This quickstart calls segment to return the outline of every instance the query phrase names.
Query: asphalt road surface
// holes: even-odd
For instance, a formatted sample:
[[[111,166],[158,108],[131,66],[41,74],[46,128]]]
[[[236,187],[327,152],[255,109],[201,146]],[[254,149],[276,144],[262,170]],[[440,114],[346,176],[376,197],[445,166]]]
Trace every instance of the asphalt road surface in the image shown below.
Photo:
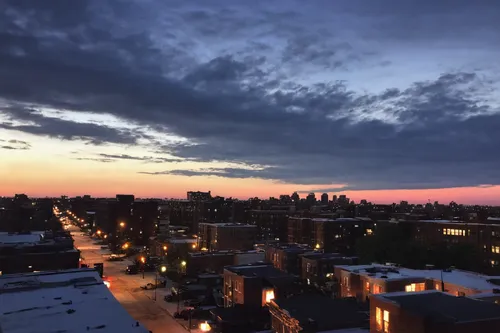
[[[79,228],[72,226],[69,229],[73,236],[75,245],[81,252],[82,262],[87,264],[92,268],[94,263],[104,262],[104,275],[106,280],[110,281],[110,290],[115,297],[135,320],[140,322],[147,328],[154,333],[185,333],[188,331],[183,327],[154,301],[145,294],[147,293],[151,294],[153,291],[144,291],[139,287],[148,283],[153,283],[155,278],[153,273],[145,273],[145,279],[142,274],[130,275],[126,275],[124,272],[127,266],[132,263],[128,260],[120,261],[105,261],[110,253],[108,250],[103,250],[100,245],[95,245],[96,241],[87,236],[83,235]],[[158,300],[159,303],[164,300]]]

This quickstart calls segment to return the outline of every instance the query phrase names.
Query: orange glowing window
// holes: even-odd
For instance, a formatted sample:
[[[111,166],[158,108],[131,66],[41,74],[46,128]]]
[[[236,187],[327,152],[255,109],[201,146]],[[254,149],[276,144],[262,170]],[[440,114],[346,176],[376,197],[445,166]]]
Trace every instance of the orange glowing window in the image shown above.
[[[274,291],[274,290],[270,289],[272,290],[266,290],[265,295],[265,302],[268,303],[275,298]]]

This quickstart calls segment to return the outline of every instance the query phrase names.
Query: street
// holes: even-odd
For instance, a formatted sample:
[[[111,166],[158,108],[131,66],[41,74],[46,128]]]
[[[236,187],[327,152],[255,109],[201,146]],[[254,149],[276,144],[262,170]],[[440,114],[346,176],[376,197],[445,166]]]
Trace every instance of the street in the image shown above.
[[[186,333],[187,330],[166,312],[160,305],[163,300],[163,296],[159,295],[156,302],[152,298],[154,291],[149,290],[147,291],[141,289],[140,286],[150,283],[154,283],[155,278],[155,274],[150,272],[146,273],[143,280],[143,274],[129,275],[124,273],[126,267],[132,263],[130,260],[118,261],[106,261],[111,251],[101,249],[101,245],[94,245],[96,241],[85,235],[75,226],[70,226],[68,230],[70,230],[74,240],[75,247],[81,251],[82,262],[92,267],[94,263],[104,262],[104,272],[105,280],[110,281],[110,290],[115,297],[133,318],[140,322],[151,331],[154,333]]]

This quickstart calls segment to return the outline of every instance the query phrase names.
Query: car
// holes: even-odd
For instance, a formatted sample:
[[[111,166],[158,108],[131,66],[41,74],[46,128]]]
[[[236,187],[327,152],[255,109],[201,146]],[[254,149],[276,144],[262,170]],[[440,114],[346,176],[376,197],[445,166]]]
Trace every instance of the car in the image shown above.
[[[125,273],[131,275],[138,274],[139,270],[138,270],[137,266],[133,265],[130,265],[126,268]]]

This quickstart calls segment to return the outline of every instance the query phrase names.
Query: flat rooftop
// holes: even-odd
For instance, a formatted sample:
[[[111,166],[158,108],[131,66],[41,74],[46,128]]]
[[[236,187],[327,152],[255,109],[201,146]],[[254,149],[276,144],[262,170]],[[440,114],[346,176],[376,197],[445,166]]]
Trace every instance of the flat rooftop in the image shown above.
[[[448,272],[437,269],[418,270],[379,264],[372,264],[370,265],[340,265],[335,267],[354,273],[370,277],[372,279],[378,279],[387,281],[396,280],[401,280],[414,278],[431,279],[435,281],[441,281],[441,276],[444,282],[464,287],[481,292],[487,292],[496,289],[500,289],[500,276],[489,276],[478,273],[454,269]]]
[[[343,259],[347,260],[348,259],[356,259],[359,257],[346,256],[342,254],[338,253],[308,253],[301,256],[304,257],[302,258],[317,260],[328,260]]]
[[[287,277],[292,278],[290,275],[275,268],[269,264],[262,264],[254,265],[250,264],[247,265],[226,266],[225,269],[231,272],[247,277],[273,278]]]
[[[500,319],[500,305],[494,303],[476,300],[466,297],[458,297],[437,291],[428,291],[426,292],[409,293],[401,294],[396,292],[393,296],[392,293],[375,295],[374,297],[385,299],[391,302],[399,305],[399,307],[407,311],[438,321],[454,323],[477,321],[482,321],[490,319]]]
[[[0,232],[0,244],[23,244],[28,243],[32,244],[40,242],[43,238],[44,232],[42,231],[33,231],[30,233],[23,234],[15,233],[13,234],[5,232]]]
[[[369,310],[367,305],[358,302],[354,299],[345,298],[343,299],[333,299],[329,297],[317,294],[312,294],[304,293],[287,298],[273,300],[282,309],[286,310],[290,316],[296,319],[302,324],[306,324],[311,321],[316,322],[318,331],[323,331],[331,329],[350,328],[354,328],[368,322],[369,317],[368,312]]]
[[[227,227],[241,227],[256,228],[257,226],[255,225],[239,223],[213,223],[201,222],[203,223],[199,223],[199,225],[207,225],[214,226],[218,228]]]
[[[69,270],[37,273],[4,275],[0,277],[0,332],[5,333],[40,333],[53,332],[78,333],[96,330],[101,333],[149,333],[142,325],[136,326],[136,322],[118,302],[104,284],[96,271],[91,269],[75,269]]]

